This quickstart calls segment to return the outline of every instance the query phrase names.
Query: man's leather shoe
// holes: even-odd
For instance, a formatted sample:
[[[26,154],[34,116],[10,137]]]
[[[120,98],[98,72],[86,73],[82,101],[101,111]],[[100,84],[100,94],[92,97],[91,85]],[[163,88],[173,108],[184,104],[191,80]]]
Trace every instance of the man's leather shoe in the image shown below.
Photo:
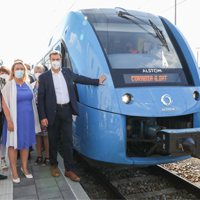
[[[59,171],[57,166],[52,166],[51,168],[51,172],[52,176],[57,177],[59,176]]]
[[[65,176],[68,177],[73,181],[79,182],[80,180],[80,179],[76,174],[71,171],[66,171],[65,169]]]
[[[0,180],[7,179],[7,176],[1,175],[0,176]]]

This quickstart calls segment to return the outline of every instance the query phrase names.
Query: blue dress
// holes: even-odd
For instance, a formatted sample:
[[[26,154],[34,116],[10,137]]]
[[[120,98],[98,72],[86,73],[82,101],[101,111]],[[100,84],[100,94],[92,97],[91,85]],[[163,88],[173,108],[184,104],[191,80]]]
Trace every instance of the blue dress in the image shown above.
[[[30,146],[34,146],[36,143],[35,125],[34,120],[34,116],[32,104],[33,94],[29,87],[25,82],[22,86],[18,85],[17,86],[17,149],[19,150],[26,149],[28,150]],[[4,121],[2,135],[2,145],[6,146],[7,134],[7,121],[5,116]]]

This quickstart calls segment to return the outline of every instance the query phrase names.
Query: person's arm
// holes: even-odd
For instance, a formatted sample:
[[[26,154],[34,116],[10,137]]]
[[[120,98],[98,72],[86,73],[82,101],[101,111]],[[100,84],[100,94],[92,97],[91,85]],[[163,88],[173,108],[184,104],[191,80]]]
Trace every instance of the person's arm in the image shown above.
[[[7,120],[7,126],[9,131],[14,131],[14,127],[10,114],[10,112],[7,106],[3,97],[2,98],[2,103],[4,114]]]
[[[104,84],[103,83],[103,81],[108,77],[104,74],[105,75],[100,75],[102,76],[98,79],[94,79],[90,78],[80,75],[76,74],[71,71],[72,75],[72,80],[77,83],[88,85],[98,85],[96,86],[101,85],[106,85]]]
[[[41,123],[42,125],[47,127],[48,125],[48,121],[46,116],[45,107],[45,86],[44,81],[42,76],[41,75],[39,81],[38,96],[38,107],[39,117],[41,121]]]

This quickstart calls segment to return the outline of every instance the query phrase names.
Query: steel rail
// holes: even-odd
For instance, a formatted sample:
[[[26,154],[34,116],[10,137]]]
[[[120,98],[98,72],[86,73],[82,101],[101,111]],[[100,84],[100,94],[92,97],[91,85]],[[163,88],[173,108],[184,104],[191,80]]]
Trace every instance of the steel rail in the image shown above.
[[[96,168],[92,166],[85,160],[83,156],[82,156],[76,152],[76,155],[81,162],[92,174],[100,183],[104,189],[110,193],[112,197],[112,199],[122,199],[126,200],[127,198],[116,189],[118,188],[116,188],[101,174]]]
[[[158,171],[164,176],[168,179],[172,181],[174,181],[179,184],[183,186],[184,188],[185,189],[190,193],[196,196],[196,197],[200,198],[200,187],[197,186],[183,178],[175,174],[170,171],[159,165],[155,166],[152,167],[155,168],[156,171]]]

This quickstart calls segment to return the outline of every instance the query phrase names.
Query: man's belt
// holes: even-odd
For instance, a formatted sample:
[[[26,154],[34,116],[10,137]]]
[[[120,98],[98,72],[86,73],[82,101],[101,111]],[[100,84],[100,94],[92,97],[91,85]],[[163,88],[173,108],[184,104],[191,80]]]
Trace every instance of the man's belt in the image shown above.
[[[65,107],[69,105],[69,103],[65,104],[57,104],[57,106],[61,107]]]

